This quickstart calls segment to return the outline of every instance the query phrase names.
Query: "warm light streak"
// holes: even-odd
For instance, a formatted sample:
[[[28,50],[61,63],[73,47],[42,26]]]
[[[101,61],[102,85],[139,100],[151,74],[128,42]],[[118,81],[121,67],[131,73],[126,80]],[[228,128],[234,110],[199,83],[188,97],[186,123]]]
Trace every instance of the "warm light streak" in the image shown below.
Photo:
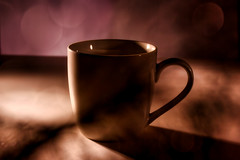
[[[67,129],[65,131],[60,133],[58,137],[51,140],[49,145],[40,146],[37,151],[35,151],[33,155],[29,158],[32,159],[38,159],[36,160],[43,159],[55,159],[67,159],[77,159],[75,160],[82,159],[86,160],[90,159],[107,160],[105,159],[124,160],[131,160],[131,158],[102,146],[90,140],[83,136],[77,127],[73,128]]]
[[[63,121],[68,121],[72,119],[72,112],[70,102],[67,96],[68,95],[67,88],[58,87],[62,84],[64,86],[59,78],[52,76],[26,75],[24,74],[20,76],[16,75],[1,74],[0,83],[0,89],[1,87],[0,96],[0,110],[10,115],[15,119],[20,119],[25,121],[32,120],[30,121],[47,122],[55,122],[60,123]]]
[[[90,45],[90,49],[93,50],[93,45]]]

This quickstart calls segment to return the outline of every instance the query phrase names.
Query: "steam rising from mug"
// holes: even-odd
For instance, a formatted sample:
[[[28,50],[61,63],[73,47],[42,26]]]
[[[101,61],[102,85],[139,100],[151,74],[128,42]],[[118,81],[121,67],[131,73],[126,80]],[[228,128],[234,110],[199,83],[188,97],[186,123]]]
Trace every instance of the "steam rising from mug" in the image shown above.
[[[68,47],[68,76],[70,96],[72,105],[78,125],[82,133],[87,137],[94,140],[103,141],[118,140],[133,136],[141,132],[144,128],[158,117],[170,109],[183,99],[189,92],[193,84],[193,75],[191,67],[185,61],[175,58],[170,58],[156,65],[157,53],[157,48],[149,43],[129,40],[106,39],[104,40],[93,40],[75,43]],[[149,114],[150,110],[154,87],[154,83],[158,80],[160,72],[169,65],[180,65],[188,72],[188,81],[186,86],[182,92],[174,99],[154,112]]]

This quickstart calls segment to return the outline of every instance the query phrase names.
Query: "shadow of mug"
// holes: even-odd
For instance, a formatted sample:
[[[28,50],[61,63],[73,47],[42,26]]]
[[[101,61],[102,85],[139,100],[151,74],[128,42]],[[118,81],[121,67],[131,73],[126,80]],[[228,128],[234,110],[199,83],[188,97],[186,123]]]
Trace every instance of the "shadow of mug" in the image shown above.
[[[240,153],[240,144],[225,141],[197,135],[161,128],[158,127],[148,126],[138,136],[129,138],[123,141],[119,141],[103,142],[95,141],[95,142],[112,150],[116,151],[129,157],[138,160],[149,160],[147,159],[156,160],[162,159],[166,160],[169,159],[173,160],[186,159],[195,160],[193,159],[201,160],[210,159],[208,160],[223,159],[228,159],[235,160],[239,159]]]
[[[76,121],[82,133],[90,139],[100,141],[110,141],[121,140],[139,133],[158,117],[168,111],[183,99],[191,90],[193,83],[193,73],[191,67],[183,60],[176,58],[169,58],[157,64],[157,47],[148,43],[130,40],[105,39],[101,40],[94,40],[79,42],[72,44],[68,47],[68,77],[70,97],[73,110],[76,116]],[[149,114],[153,95],[154,85],[158,80],[161,70],[171,65],[178,65],[184,68],[188,76],[188,80],[187,84],[181,93],[167,104],[153,112]]]

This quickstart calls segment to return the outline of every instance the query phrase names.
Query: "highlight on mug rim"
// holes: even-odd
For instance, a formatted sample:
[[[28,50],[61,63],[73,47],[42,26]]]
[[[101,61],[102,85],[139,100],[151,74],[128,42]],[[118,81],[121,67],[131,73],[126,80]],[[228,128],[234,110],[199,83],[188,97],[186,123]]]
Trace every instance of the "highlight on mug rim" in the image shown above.
[[[134,40],[120,39],[95,39],[97,40],[93,40],[81,41],[71,44],[67,47],[68,52],[83,54],[89,55],[102,56],[107,56],[111,57],[113,56],[117,57],[140,56],[156,52],[157,48],[157,47],[149,43],[141,41]]]

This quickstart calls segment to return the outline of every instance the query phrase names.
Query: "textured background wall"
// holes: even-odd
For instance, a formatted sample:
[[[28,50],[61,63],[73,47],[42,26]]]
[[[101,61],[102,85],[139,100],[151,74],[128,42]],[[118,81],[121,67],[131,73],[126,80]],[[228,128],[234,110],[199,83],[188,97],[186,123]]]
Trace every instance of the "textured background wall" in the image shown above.
[[[66,47],[71,43],[82,40],[106,38],[114,38],[133,39],[150,42],[158,46],[160,57],[170,57],[174,56],[183,57],[206,58],[235,59],[238,57],[237,45],[238,41],[237,20],[237,0],[159,0],[100,0],[34,0],[0,0],[1,52],[2,55],[33,55],[66,56]]]

